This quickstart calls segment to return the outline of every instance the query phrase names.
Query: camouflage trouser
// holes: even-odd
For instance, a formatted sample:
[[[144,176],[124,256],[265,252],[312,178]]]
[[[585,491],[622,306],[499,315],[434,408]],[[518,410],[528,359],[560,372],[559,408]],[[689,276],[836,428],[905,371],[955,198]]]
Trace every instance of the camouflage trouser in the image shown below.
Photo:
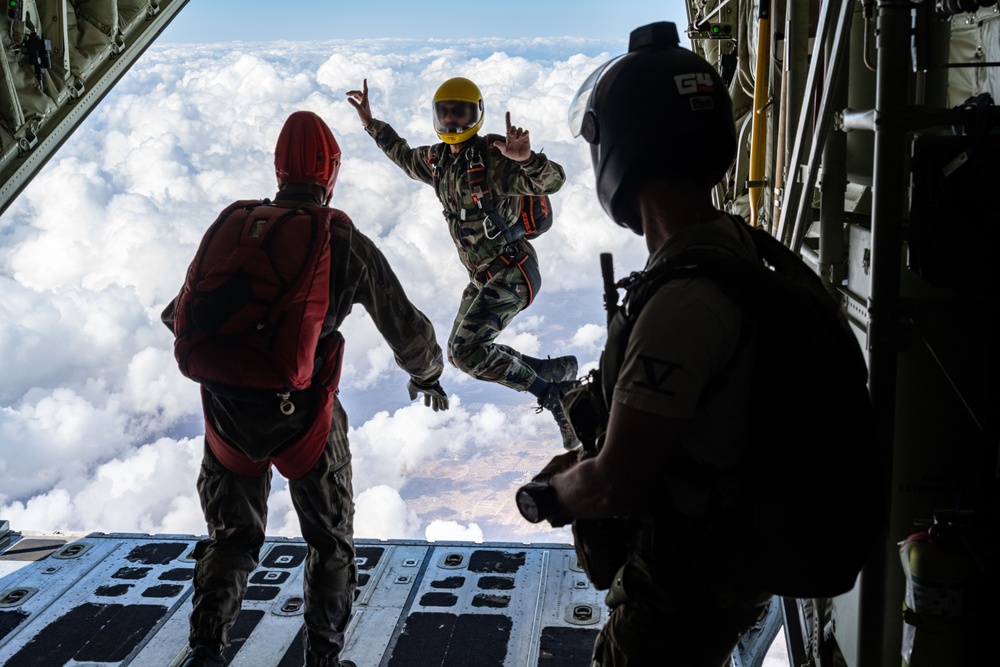
[[[340,403],[335,401],[332,431],[321,457],[310,472],[288,484],[303,536],[308,545],[304,575],[304,609],[306,665],[320,667],[337,666],[357,582],[353,536],[353,499],[351,462],[347,453],[346,416]],[[193,608],[190,618],[192,644],[198,639],[225,644],[228,632],[240,610],[249,574],[256,568],[264,540],[271,471],[259,477],[239,476],[222,466],[206,445],[197,487],[208,527],[209,538],[196,545]]]
[[[506,346],[493,344],[496,338],[515,316],[529,305],[540,283],[534,258],[527,258],[528,271],[535,283],[530,286],[519,268],[513,265],[504,267],[480,284],[471,281],[463,293],[461,303],[450,334],[447,350],[449,362],[455,367],[477,379],[501,384],[519,391],[526,391],[537,376],[534,370],[520,359],[518,353]]]
[[[687,573],[680,569],[672,574],[679,582],[668,590],[642,579],[632,581],[632,595],[626,595],[621,589],[621,581],[629,577],[620,571],[608,595],[608,602],[613,608],[595,643],[591,667],[689,667],[728,666],[733,651],[741,635],[751,628],[764,611],[769,597],[765,594],[741,596],[723,595],[685,580]]]

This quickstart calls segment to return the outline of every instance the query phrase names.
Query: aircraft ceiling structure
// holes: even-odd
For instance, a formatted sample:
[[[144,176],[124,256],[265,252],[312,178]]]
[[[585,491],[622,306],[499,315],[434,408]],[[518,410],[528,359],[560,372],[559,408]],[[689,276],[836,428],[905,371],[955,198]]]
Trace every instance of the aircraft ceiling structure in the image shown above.
[[[68,0],[4,0],[4,10],[0,15],[0,185],[0,215],[188,2],[184,0],[91,0],[87,2]]]

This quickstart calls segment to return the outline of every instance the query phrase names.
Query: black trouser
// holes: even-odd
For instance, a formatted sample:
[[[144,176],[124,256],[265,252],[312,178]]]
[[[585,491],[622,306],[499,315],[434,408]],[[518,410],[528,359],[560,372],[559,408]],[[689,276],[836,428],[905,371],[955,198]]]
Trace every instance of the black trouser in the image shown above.
[[[333,429],[321,456],[313,468],[303,477],[288,482],[292,500],[308,548],[304,576],[304,610],[306,665],[320,667],[337,664],[350,614],[357,577],[353,539],[353,503],[351,462],[346,447],[346,417],[338,400],[334,407]],[[198,639],[225,644],[227,633],[240,610],[249,575],[257,566],[265,534],[271,471],[259,477],[240,476],[224,468],[206,446],[197,488],[208,527],[209,538],[196,545],[193,608],[190,619],[192,644]]]

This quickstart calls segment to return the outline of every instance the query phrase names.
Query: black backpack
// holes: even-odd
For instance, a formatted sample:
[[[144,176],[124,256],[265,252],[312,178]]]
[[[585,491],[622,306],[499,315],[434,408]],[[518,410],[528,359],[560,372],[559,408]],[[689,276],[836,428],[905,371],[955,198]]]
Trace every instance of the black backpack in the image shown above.
[[[463,154],[467,164],[467,176],[472,197],[496,230],[492,237],[486,229],[487,236],[494,239],[496,235],[502,234],[508,246],[523,237],[533,241],[552,227],[554,217],[551,200],[548,195],[515,195],[521,199],[520,215],[512,225],[508,225],[496,208],[489,187],[488,174],[485,164],[485,152],[490,144],[503,138],[499,135],[491,134],[486,137],[476,137],[472,144],[466,148]],[[439,163],[441,158],[440,153],[444,144],[440,144],[434,163]],[[435,192],[438,192],[438,177],[435,169]],[[456,215],[452,212],[444,211],[446,216]]]
[[[872,411],[867,390],[867,367],[858,342],[820,279],[791,251],[762,229],[749,229],[762,264],[715,252],[690,250],[664,264],[621,281],[628,291],[623,309],[617,306],[617,292],[609,301],[609,337],[594,390],[601,391],[604,407],[610,406],[614,385],[631,330],[643,306],[658,288],[676,278],[698,276],[711,280],[743,310],[744,334],[736,354],[755,353],[747,455],[741,467],[743,486],[736,504],[720,511],[711,525],[698,526],[687,539],[678,536],[677,554],[707,570],[715,570],[767,592],[788,597],[829,597],[849,591],[873,549],[883,522],[885,503]],[[750,330],[756,331],[755,348],[746,345]]]

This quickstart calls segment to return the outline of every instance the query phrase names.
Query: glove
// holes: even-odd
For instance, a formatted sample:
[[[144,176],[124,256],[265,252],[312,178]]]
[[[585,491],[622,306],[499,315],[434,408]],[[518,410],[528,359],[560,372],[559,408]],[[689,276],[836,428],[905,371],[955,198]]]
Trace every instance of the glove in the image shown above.
[[[538,482],[546,480],[556,474],[567,471],[576,465],[581,459],[581,450],[576,449],[554,456],[532,480]]]
[[[547,520],[554,529],[567,525],[572,522],[572,518],[559,506],[549,484],[549,480],[552,476],[566,471],[574,467],[585,456],[579,448],[555,456],[550,461],[528,484],[520,488],[516,499],[519,510],[526,519],[533,523],[543,520]],[[534,502],[535,508],[531,507]]]
[[[447,395],[438,381],[429,386],[421,385],[411,379],[408,383],[407,387],[411,400],[416,399],[420,393],[424,393],[424,402],[425,406],[431,407],[435,412],[447,410],[449,406]]]

